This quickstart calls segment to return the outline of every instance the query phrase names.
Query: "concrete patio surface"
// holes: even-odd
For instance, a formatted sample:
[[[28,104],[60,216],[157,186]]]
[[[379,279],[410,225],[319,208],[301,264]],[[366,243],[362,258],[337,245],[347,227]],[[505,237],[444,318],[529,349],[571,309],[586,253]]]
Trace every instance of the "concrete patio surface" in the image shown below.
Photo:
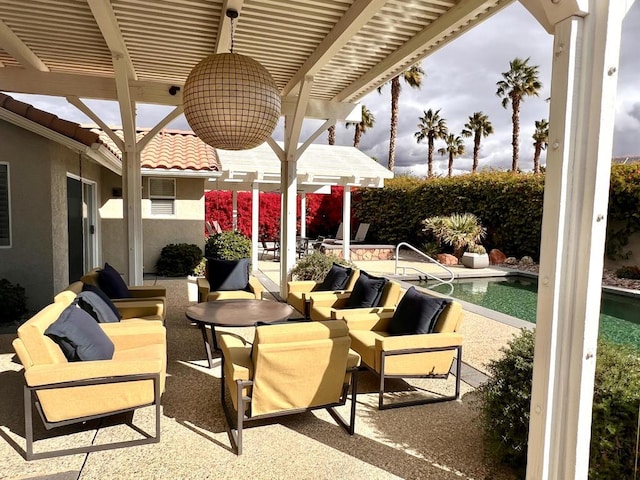
[[[487,360],[495,357],[518,329],[466,311],[462,327],[464,336],[462,399],[458,401],[381,411],[377,410],[378,377],[365,371],[360,376],[355,436],[350,437],[323,411],[287,416],[246,429],[244,433],[244,454],[238,458],[231,450],[220,400],[220,360],[215,360],[215,369],[207,368],[200,332],[185,319],[184,312],[193,297],[194,285],[187,280],[158,278],[145,281],[167,286],[169,307],[167,319],[168,359],[166,390],[162,398],[161,442],[157,444],[28,462],[23,459],[24,442],[24,419],[22,397],[23,373],[11,346],[14,334],[0,335],[0,455],[3,460],[0,470],[0,479],[203,479],[255,478],[260,479],[397,479],[513,479],[513,473],[493,464],[485,457],[473,386],[483,379]],[[137,434],[129,428],[116,422],[89,425],[45,433],[36,415],[36,452],[87,442],[100,443],[131,438]],[[452,376],[448,381],[411,380],[388,383],[393,396],[401,397],[453,389],[454,380]],[[277,295],[279,262],[260,262],[260,275],[269,290]],[[136,412],[133,422],[148,431],[153,432],[153,413],[150,407]],[[375,261],[376,266],[358,265],[371,273],[383,273],[387,266]],[[250,338],[252,328],[233,330]]]

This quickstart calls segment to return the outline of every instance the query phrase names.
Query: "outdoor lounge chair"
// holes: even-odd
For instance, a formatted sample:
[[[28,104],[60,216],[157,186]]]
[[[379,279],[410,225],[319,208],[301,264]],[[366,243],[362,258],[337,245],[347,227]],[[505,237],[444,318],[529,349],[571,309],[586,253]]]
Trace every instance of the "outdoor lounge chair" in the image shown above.
[[[221,333],[219,337],[222,353],[221,401],[230,430],[230,439],[238,455],[242,455],[242,434],[245,423],[261,419],[302,412],[315,409],[326,408],[331,415],[351,436],[354,432],[356,406],[358,354],[350,350],[350,339],[345,321],[303,322],[257,326],[253,347],[236,335]],[[351,388],[351,399],[350,418],[348,424],[333,408],[345,404],[350,384]],[[227,404],[226,393],[228,388],[235,413]]]
[[[99,324],[85,312],[73,304],[69,295],[43,309],[18,328],[18,336],[12,344],[24,369],[25,384],[24,389],[26,459],[31,460],[160,442],[160,397],[164,389],[166,369],[166,329],[157,322]],[[74,424],[132,411],[138,408],[151,405],[155,406],[155,437],[131,425],[143,438],[113,443],[34,453],[33,404],[47,429]],[[93,345],[94,339],[85,334],[82,338],[74,336],[74,332],[83,331],[88,327],[112,344],[110,358],[94,359],[83,358]],[[69,345],[82,350],[81,361],[69,361]],[[58,341],[49,332],[51,328],[57,328]],[[59,333],[65,324],[66,334]]]
[[[121,277],[113,279],[113,276],[105,278],[111,278],[115,281],[119,281],[122,286],[120,289],[125,294],[118,296],[111,296],[109,291],[105,287],[105,280],[104,271],[112,273],[116,271],[105,262],[105,268],[101,269],[97,268],[92,270],[81,277],[80,281],[85,284],[94,286],[104,290],[113,301],[122,302],[126,302],[143,300],[162,301],[163,312],[166,312],[166,288],[153,285],[129,286],[125,284]]]
[[[343,288],[339,290],[324,290],[323,287],[326,278],[321,281],[308,280],[290,281],[287,284],[287,303],[304,315],[305,318],[309,318],[309,310],[310,294],[314,292],[318,292],[322,291],[326,292],[331,291],[334,293],[346,293],[352,290],[359,275],[359,270],[354,268],[351,271]]]
[[[262,299],[262,294],[265,289],[257,277],[249,274],[249,259],[243,259],[236,261],[232,261],[216,259],[207,259],[205,270],[205,278],[201,277],[197,279],[198,296],[198,302],[232,299]]]
[[[346,310],[342,310],[340,315],[347,323],[352,341],[352,348],[361,355],[362,361],[365,366],[379,375],[380,379],[379,394],[379,410],[393,408],[459,399],[463,336],[459,332],[462,319],[462,307],[458,302],[431,296],[425,292],[416,293],[412,287],[405,295],[410,295],[412,302],[424,300],[430,297],[440,300],[443,308],[433,325],[432,333],[406,333],[415,327],[416,316],[420,315],[420,307],[414,304],[406,307],[405,314],[400,313],[403,308],[403,298],[397,310],[365,313]],[[384,404],[385,380],[391,378],[425,378],[448,379],[453,362],[455,362],[455,394],[450,396],[440,396]],[[398,333],[398,321],[401,329],[405,333]],[[405,328],[407,320],[411,325]]]
[[[273,246],[268,246],[268,242],[265,238],[261,240],[262,249],[260,259],[264,259],[265,254],[272,253],[274,260],[280,259],[280,243],[278,239],[272,240]]]
[[[379,300],[373,306],[361,307],[355,308],[349,305],[349,300],[354,291],[358,288],[357,283],[365,272],[361,272],[360,276],[353,287],[352,291],[344,292],[313,292],[308,295],[309,303],[309,316],[312,320],[319,321],[343,318],[344,312],[348,311],[350,315],[362,314],[367,315],[372,313],[393,312],[399,301],[402,291],[401,287],[397,282],[389,281],[383,286]]]

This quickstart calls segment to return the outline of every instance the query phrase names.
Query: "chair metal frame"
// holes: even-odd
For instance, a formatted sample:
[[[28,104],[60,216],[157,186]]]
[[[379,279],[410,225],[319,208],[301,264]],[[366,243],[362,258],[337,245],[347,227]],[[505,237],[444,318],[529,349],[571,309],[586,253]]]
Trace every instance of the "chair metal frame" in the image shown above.
[[[274,418],[321,409],[326,409],[333,419],[350,435],[354,435],[355,429],[357,386],[357,378],[359,367],[347,369],[345,373],[351,373],[351,398],[350,417],[348,423],[334,408],[346,404],[349,386],[344,384],[340,399],[335,403],[306,408],[294,409],[255,416],[245,415],[246,406],[251,407],[251,397],[242,394],[244,388],[253,386],[253,380],[236,380],[236,395],[238,407],[235,420],[226,400],[226,388],[224,362],[224,355],[221,355],[221,402],[229,429],[228,432],[232,448],[238,456],[242,455],[243,447],[242,432],[245,425],[269,418]]]
[[[461,366],[462,364],[462,345],[455,346],[425,348],[405,349],[386,352],[382,350],[380,373],[366,364],[366,367],[379,375],[380,379],[378,408],[381,410],[449,401],[460,399]],[[385,365],[386,357],[389,356],[435,352],[450,351],[451,350],[457,350],[456,358],[451,362],[456,364],[456,376],[455,395],[405,401],[405,402],[384,403],[384,397],[385,379],[394,378],[417,378],[440,379],[449,379],[450,371],[447,374],[429,375],[394,374],[394,375],[385,374]]]
[[[25,458],[29,461],[55,457],[86,453],[156,443],[160,442],[161,431],[160,426],[161,408],[160,373],[147,373],[145,374],[135,374],[87,379],[34,386],[24,385],[25,438],[26,442]],[[56,422],[49,422],[46,418],[37,397],[38,391],[45,390],[117,383],[131,382],[142,380],[153,380],[154,386],[154,399],[153,403],[102,414],[82,417]],[[35,453],[33,447],[34,442],[33,433],[33,414],[32,409],[34,403],[46,430],[113,416],[133,411],[139,408],[155,405],[155,437],[127,421],[130,427],[145,437],[141,439],[109,443],[109,444],[94,445]]]

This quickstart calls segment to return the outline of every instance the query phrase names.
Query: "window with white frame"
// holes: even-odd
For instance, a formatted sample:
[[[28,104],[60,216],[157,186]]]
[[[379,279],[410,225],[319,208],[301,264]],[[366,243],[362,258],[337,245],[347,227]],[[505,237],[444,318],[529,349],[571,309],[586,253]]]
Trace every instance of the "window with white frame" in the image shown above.
[[[9,183],[9,165],[6,163],[0,163],[0,247],[11,247],[11,223],[10,206]]]
[[[151,214],[160,216],[165,215],[175,215],[175,192],[176,190],[175,179],[169,178],[149,178],[149,196],[151,204]]]

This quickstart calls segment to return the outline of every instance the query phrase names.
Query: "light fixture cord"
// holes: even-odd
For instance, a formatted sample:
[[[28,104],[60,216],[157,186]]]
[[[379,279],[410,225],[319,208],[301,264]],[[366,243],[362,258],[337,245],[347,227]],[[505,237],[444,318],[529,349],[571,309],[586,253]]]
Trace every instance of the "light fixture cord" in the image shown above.
[[[231,36],[230,45],[230,53],[233,53],[234,45],[234,18],[232,17],[231,16],[230,21]]]

